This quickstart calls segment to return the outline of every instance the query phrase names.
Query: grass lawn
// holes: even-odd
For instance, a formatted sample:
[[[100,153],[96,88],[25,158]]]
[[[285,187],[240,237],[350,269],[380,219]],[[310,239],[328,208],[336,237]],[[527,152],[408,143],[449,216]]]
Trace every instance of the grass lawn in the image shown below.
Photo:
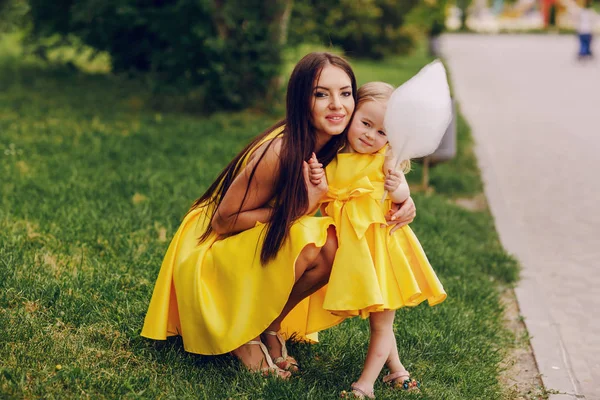
[[[189,204],[200,195],[220,170],[249,139],[274,122],[276,117],[250,111],[199,117],[181,113],[152,111],[144,88],[106,75],[89,75],[61,67],[42,66],[15,56],[13,47],[0,39],[0,398],[69,398],[334,399],[358,377],[367,347],[368,321],[353,319],[323,333],[320,345],[293,344],[291,349],[302,364],[302,372],[288,382],[261,378],[246,372],[230,356],[208,357],[184,353],[180,338],[157,343],[138,336],[163,255]],[[482,187],[471,148],[469,130],[461,119],[459,126],[459,156],[452,162],[435,167],[430,174],[435,194],[414,194],[419,216],[412,225],[450,296],[442,305],[430,309],[427,305],[398,311],[395,327],[401,358],[413,376],[424,383],[422,395],[401,394],[378,384],[376,388],[377,399],[503,399],[507,392],[498,382],[499,364],[514,338],[503,326],[498,287],[516,281],[517,265],[501,248],[490,213],[468,211],[454,204],[455,197],[470,197],[480,193]],[[429,60],[422,54],[376,62],[353,61],[360,83],[375,79],[400,84]],[[417,165],[411,179],[418,182],[420,173]]]

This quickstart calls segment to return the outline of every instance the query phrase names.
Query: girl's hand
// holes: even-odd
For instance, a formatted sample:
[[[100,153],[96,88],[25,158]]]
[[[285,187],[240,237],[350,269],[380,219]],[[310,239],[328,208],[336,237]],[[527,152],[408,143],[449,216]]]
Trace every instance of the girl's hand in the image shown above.
[[[319,163],[314,152],[313,152],[311,157],[308,162],[309,170],[309,179],[312,184],[316,186],[320,185],[325,177],[325,172],[321,163]]]
[[[402,182],[402,176],[403,176],[401,172],[393,170],[394,169],[388,169],[387,172],[384,182],[384,189],[389,192],[393,192],[399,187]]]
[[[321,164],[318,161],[314,153],[309,162],[303,162],[303,174],[307,189],[309,205],[308,206],[308,212],[316,209],[324,195],[327,193],[328,187],[327,181]],[[315,171],[311,173],[311,165],[313,165]],[[313,180],[319,183],[313,183]],[[318,171],[320,168],[321,172]]]
[[[388,225],[394,225],[390,231],[390,235],[391,234],[402,227],[412,222],[416,215],[416,208],[412,197],[409,197],[407,200],[400,204],[393,203],[390,211],[386,215],[386,220],[388,223]]]

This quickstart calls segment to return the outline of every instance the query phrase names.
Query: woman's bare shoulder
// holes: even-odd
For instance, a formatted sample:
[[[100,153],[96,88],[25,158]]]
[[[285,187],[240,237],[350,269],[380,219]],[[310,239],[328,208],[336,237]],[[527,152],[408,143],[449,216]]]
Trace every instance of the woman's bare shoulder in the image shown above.
[[[282,137],[278,136],[260,145],[252,154],[248,160],[248,164],[252,163],[256,160],[261,160],[267,161],[268,164],[273,164],[274,162],[277,166],[279,163],[283,140]]]

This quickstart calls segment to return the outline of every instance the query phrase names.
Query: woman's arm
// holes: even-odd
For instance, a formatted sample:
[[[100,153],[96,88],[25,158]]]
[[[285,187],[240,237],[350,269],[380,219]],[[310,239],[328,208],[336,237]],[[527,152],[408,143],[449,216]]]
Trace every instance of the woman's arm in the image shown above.
[[[390,234],[392,234],[397,230],[402,227],[412,222],[416,216],[416,209],[415,204],[411,196],[406,201],[400,204],[394,203],[391,208],[386,215],[386,220],[389,226],[394,225],[390,231]]]
[[[225,235],[234,234],[254,227],[258,223],[267,223],[271,218],[272,209],[267,207],[259,208],[258,209],[240,212],[237,216],[237,219],[229,218],[224,218],[218,215],[219,210],[212,221],[213,230],[220,235]]]
[[[274,139],[272,146],[262,145],[255,153],[244,169],[234,180],[218,207],[211,223],[214,231],[221,235],[234,234],[254,227],[257,222],[266,223],[270,221],[272,210],[268,203],[275,195],[276,180],[279,174],[280,160],[281,139]],[[327,182],[323,174],[316,170],[311,171],[308,164],[321,166],[313,155],[309,163],[305,162],[301,167],[307,189],[308,199],[308,207],[307,212],[316,211],[320,200],[327,192]],[[254,175],[250,181],[250,176],[255,166],[256,167]],[[311,183],[311,180],[318,180],[319,184]]]
[[[275,194],[276,179],[279,173],[279,157],[281,145],[281,139],[275,139],[270,146],[264,145],[259,148],[245,167],[234,180],[217,209],[212,222],[212,227],[215,232],[221,235],[237,233],[254,227],[257,222],[267,223],[271,216],[271,209],[268,204]],[[254,175],[250,181],[250,176],[255,167]]]

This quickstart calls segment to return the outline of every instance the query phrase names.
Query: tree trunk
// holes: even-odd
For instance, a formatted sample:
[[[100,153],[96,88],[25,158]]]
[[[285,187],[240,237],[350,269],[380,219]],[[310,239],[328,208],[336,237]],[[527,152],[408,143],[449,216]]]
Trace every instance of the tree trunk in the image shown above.
[[[224,0],[214,0],[214,12],[213,21],[218,33],[219,38],[223,40],[228,39],[229,33],[223,16],[222,11]]]
[[[279,45],[284,46],[287,42],[289,23],[291,14],[293,7],[293,0],[282,0],[285,4],[283,11],[279,17],[279,21],[278,26],[280,27],[279,40]]]
[[[273,28],[279,27],[273,30],[274,37],[274,41],[278,43],[279,46],[283,47],[287,42],[289,23],[293,6],[293,0],[277,0],[278,11],[271,22]],[[284,77],[278,75],[272,79],[269,85],[269,89],[267,95],[267,104],[272,103],[275,97],[284,83]]]

